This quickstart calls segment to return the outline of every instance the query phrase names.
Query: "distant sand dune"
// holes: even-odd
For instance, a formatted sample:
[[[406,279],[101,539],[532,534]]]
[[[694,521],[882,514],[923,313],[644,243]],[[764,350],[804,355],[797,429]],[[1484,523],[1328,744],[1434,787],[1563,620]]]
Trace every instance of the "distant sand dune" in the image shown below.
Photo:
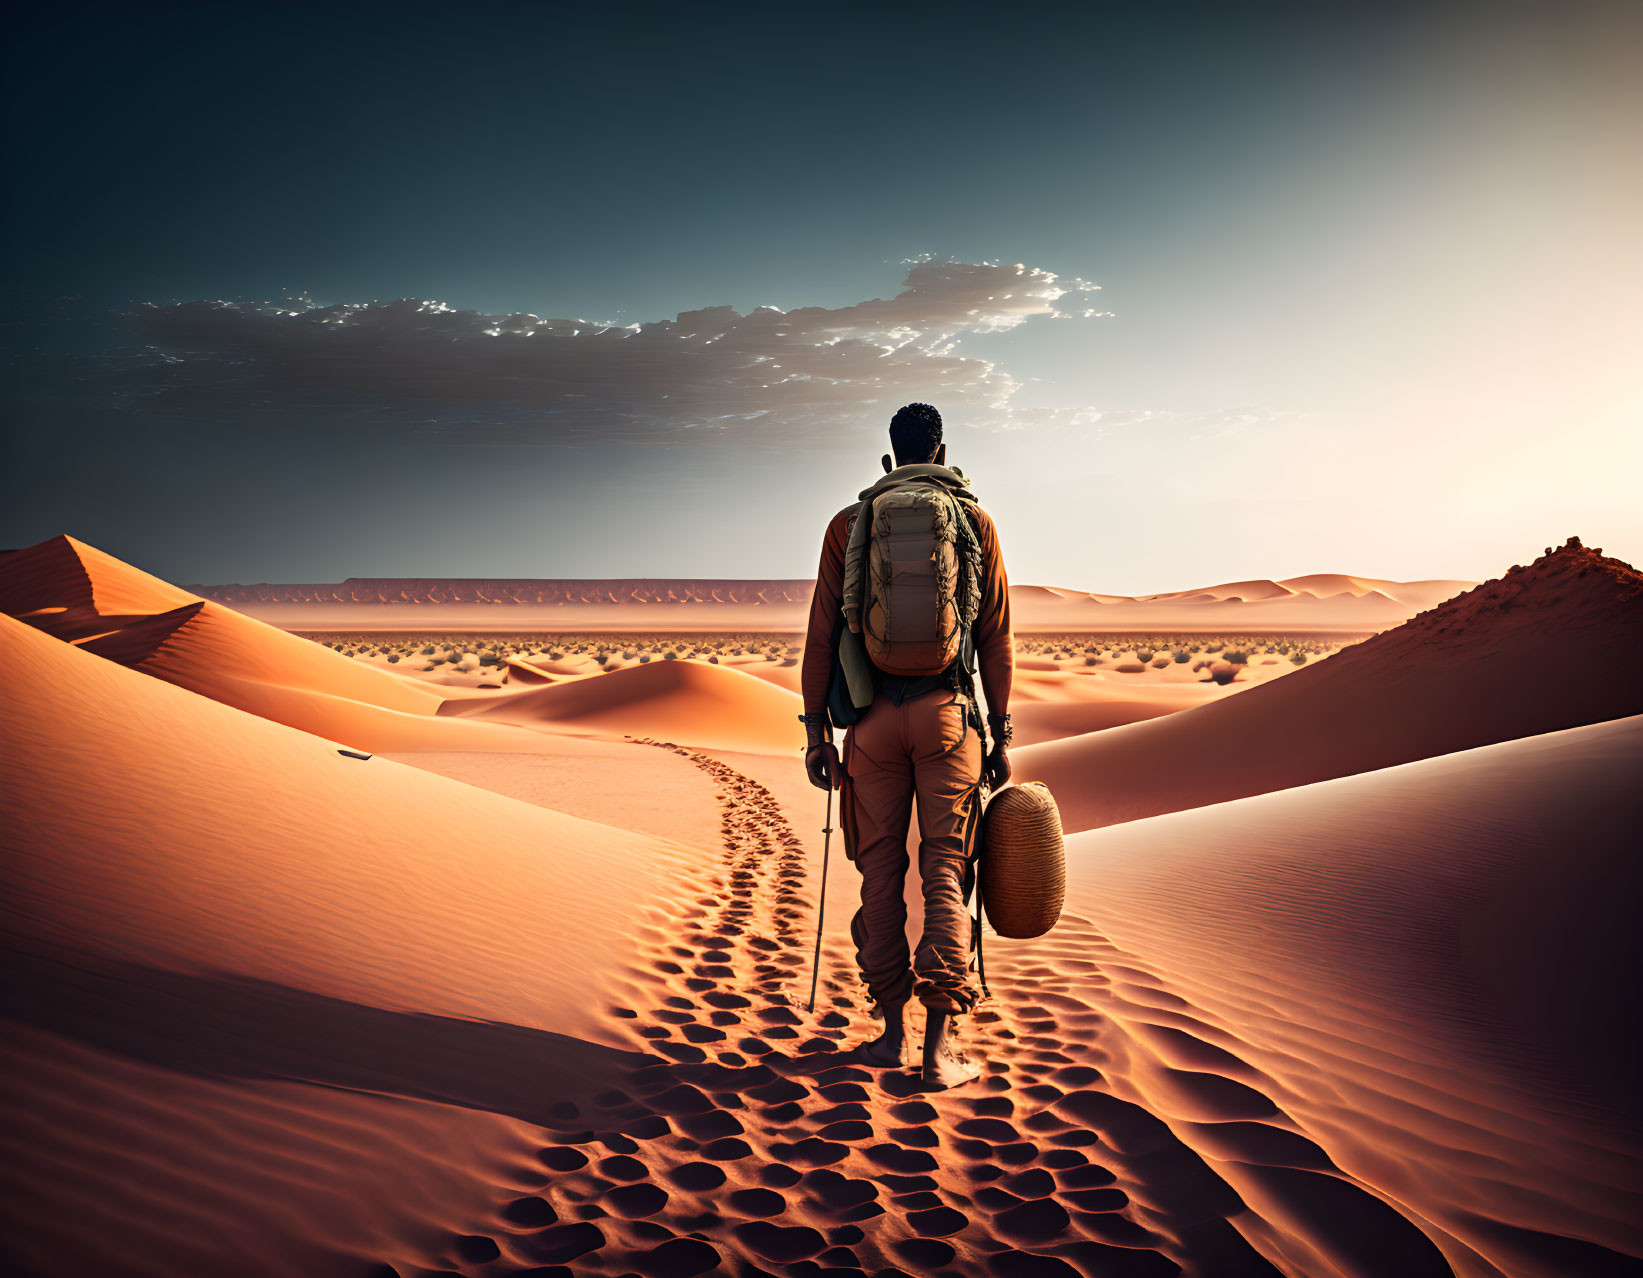
[[[795,758],[805,739],[797,717],[802,707],[799,696],[735,668],[688,661],[655,661],[602,675],[493,698],[446,702],[441,715],[524,725],[543,725],[605,735],[650,735],[706,748],[794,753]]]
[[[1643,712],[1643,665],[1635,658],[1637,635],[1643,632],[1643,580],[1635,570],[1583,548],[1565,548],[1495,582],[1487,583],[1406,623],[1269,683],[1174,715],[1026,748],[1016,757],[1017,778],[1043,780],[1057,794],[1069,829],[1085,829],[1310,783],[1473,747]]]
[[[796,750],[803,742],[797,694],[779,684],[795,682],[795,669],[767,663],[781,677],[768,679],[705,663],[660,661],[584,681],[571,677],[593,668],[592,663],[513,663],[527,678],[553,685],[492,696],[443,695],[439,687],[359,662],[222,605],[198,599],[70,537],[0,556],[0,612],[29,612],[28,623],[68,641],[82,640],[88,650],[223,703],[369,751],[530,749],[524,728],[609,734],[658,735],[697,745],[744,750]]]

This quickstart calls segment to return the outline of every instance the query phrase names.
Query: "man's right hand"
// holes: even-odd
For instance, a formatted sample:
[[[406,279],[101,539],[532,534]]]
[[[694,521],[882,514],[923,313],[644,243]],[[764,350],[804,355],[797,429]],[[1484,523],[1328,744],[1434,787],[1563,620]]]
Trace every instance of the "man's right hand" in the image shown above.
[[[832,741],[832,727],[825,712],[807,713],[798,716],[806,728],[807,746],[804,758],[807,775],[812,784],[821,789],[828,790],[840,788],[842,781],[842,768],[839,754]]]
[[[808,749],[805,756],[805,765],[808,778],[813,785],[823,790],[838,789],[842,784],[842,766],[838,750],[832,742],[824,742]]]
[[[983,767],[989,790],[996,793],[1009,782],[1013,770],[1006,753],[1013,740],[1013,726],[1010,714],[990,712],[988,716],[989,735],[991,739],[991,748],[984,761]]]

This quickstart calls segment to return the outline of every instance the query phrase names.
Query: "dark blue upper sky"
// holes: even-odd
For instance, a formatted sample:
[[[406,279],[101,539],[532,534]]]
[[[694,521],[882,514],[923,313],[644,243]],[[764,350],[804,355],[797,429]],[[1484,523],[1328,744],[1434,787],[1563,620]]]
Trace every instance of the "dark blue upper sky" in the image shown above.
[[[7,142],[15,189],[7,245],[20,283],[114,300],[261,294],[305,287],[329,299],[435,295],[501,313],[555,302],[555,313],[652,318],[705,303],[843,304],[883,286],[882,262],[923,250],[970,260],[1054,258],[1064,274],[1109,275],[1160,235],[1158,225],[1274,172],[1351,121],[1371,129],[1419,65],[1422,41],[1452,25],[1339,6],[843,6],[825,16],[798,7],[493,5],[488,6],[67,5],[36,11],[9,48]]]
[[[1529,447],[1552,402],[1616,442],[1638,410],[1607,361],[1568,367],[1561,351],[1617,341],[1610,290],[1634,266],[1635,122],[1624,69],[1641,48],[1626,6],[1496,4],[734,7],[144,5],[40,7],[15,26],[5,54],[5,258],[14,345],[37,349],[7,410],[8,457],[35,477],[0,527],[7,545],[70,530],[174,579],[243,580],[410,573],[803,575],[819,523],[871,475],[887,412],[910,398],[946,403],[1024,550],[1017,576],[1106,589],[1168,589],[1216,576],[1316,571],[1479,575],[1572,530],[1597,540],[1616,494],[1554,493],[1555,527],[1517,525],[1525,486],[1547,482]],[[920,362],[832,409],[791,417],[821,443],[766,429],[707,452],[668,432],[705,408],[782,417],[781,402],[666,394],[676,366],[625,362],[606,377],[684,406],[626,431],[535,425],[528,439],[491,432],[495,366],[407,395],[428,406],[421,430],[373,416],[403,385],[315,372],[358,357],[359,344],[289,357],[290,331],[241,338],[190,322],[109,336],[83,319],[144,302],[305,299],[321,306],[420,297],[479,312],[644,324],[711,307],[839,310],[898,294],[919,255],[962,263],[1013,263],[1102,286],[1080,304],[1101,314],[970,320],[937,297],[894,337],[858,325],[848,335],[968,359],[958,373]],[[1083,527],[1031,523],[1022,447],[1051,422],[1040,442],[1127,527],[1156,524],[1122,563],[1079,546]],[[1483,403],[1456,393],[1486,368],[1523,364],[1487,327],[1514,298],[1550,322],[1548,368]],[[792,520],[750,546],[715,521],[749,475],[812,474],[805,497],[764,503],[760,517]],[[1362,526],[1376,509],[1427,510],[1437,501],[1456,541],[1378,543]],[[653,521],[576,541],[625,476],[647,486]],[[165,352],[168,380],[205,351],[210,384],[129,386],[134,351]],[[1513,496],[1498,509],[1467,487],[1481,440],[1520,453],[1487,487]],[[1421,484],[1386,491],[1439,419],[1453,432]],[[511,397],[605,394],[572,385],[559,359]],[[1390,457],[1362,457],[1364,423],[1391,430]],[[105,344],[126,352],[93,365],[52,359]],[[1210,531],[1232,521],[1246,544],[1236,554]],[[1353,521],[1305,534],[1347,500]],[[464,553],[461,530],[479,527],[488,550]],[[302,520],[285,519],[292,489],[307,493]],[[698,531],[687,548],[664,532],[684,521]],[[1535,401],[1533,422],[1501,408]]]

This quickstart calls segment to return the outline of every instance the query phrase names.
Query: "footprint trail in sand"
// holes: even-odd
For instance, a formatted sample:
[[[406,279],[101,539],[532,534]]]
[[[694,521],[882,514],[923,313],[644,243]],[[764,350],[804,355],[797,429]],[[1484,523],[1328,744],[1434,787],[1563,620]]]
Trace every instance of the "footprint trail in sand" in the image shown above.
[[[983,1078],[951,1092],[924,1094],[916,1069],[872,1070],[836,1061],[840,1047],[878,1032],[845,945],[826,949],[817,1012],[807,1013],[806,851],[769,790],[721,762],[668,742],[647,742],[686,758],[713,778],[722,810],[723,861],[641,927],[631,1005],[612,1008],[649,1060],[583,1110],[567,1102],[553,1112],[561,1125],[538,1155],[548,1181],[537,1193],[503,1204],[492,1229],[456,1239],[444,1260],[466,1274],[637,1274],[673,1278],[705,1273],[839,1275],[954,1272],[1020,1278],[1059,1275],[1279,1274],[1231,1220],[1249,1214],[1236,1192],[1158,1116],[1108,1090],[1103,1071],[1136,1043],[1094,1005],[1095,994],[1151,1015],[1156,1049],[1174,1059],[1180,1091],[1217,1117],[1236,1111],[1244,1121],[1218,1125],[1243,1141],[1237,1155],[1314,1176],[1333,1170],[1320,1149],[1269,1121],[1278,1111],[1253,1085],[1227,1077],[1237,1058],[1192,1032],[1189,1010],[1082,919],[1066,915],[1049,938],[988,964],[994,998],[973,1016],[966,1035],[985,1064]],[[1377,1198],[1370,1201],[1420,1242],[1389,1234],[1385,1246],[1416,1274],[1449,1272],[1423,1234]]]

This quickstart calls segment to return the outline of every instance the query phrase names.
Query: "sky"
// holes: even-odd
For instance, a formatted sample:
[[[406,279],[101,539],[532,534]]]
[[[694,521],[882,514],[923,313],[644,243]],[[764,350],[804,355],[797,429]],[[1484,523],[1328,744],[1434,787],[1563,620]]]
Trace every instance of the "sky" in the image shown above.
[[[54,4],[15,20],[3,54],[2,547],[68,533],[179,584],[338,580],[347,576],[809,577],[826,520],[876,477],[894,409],[917,400],[942,410],[950,451],[997,522],[1011,580],[1128,594],[1328,571],[1400,579],[1492,577],[1572,535],[1638,564],[1643,551],[1643,5],[1490,3],[983,5],[730,6]]]

